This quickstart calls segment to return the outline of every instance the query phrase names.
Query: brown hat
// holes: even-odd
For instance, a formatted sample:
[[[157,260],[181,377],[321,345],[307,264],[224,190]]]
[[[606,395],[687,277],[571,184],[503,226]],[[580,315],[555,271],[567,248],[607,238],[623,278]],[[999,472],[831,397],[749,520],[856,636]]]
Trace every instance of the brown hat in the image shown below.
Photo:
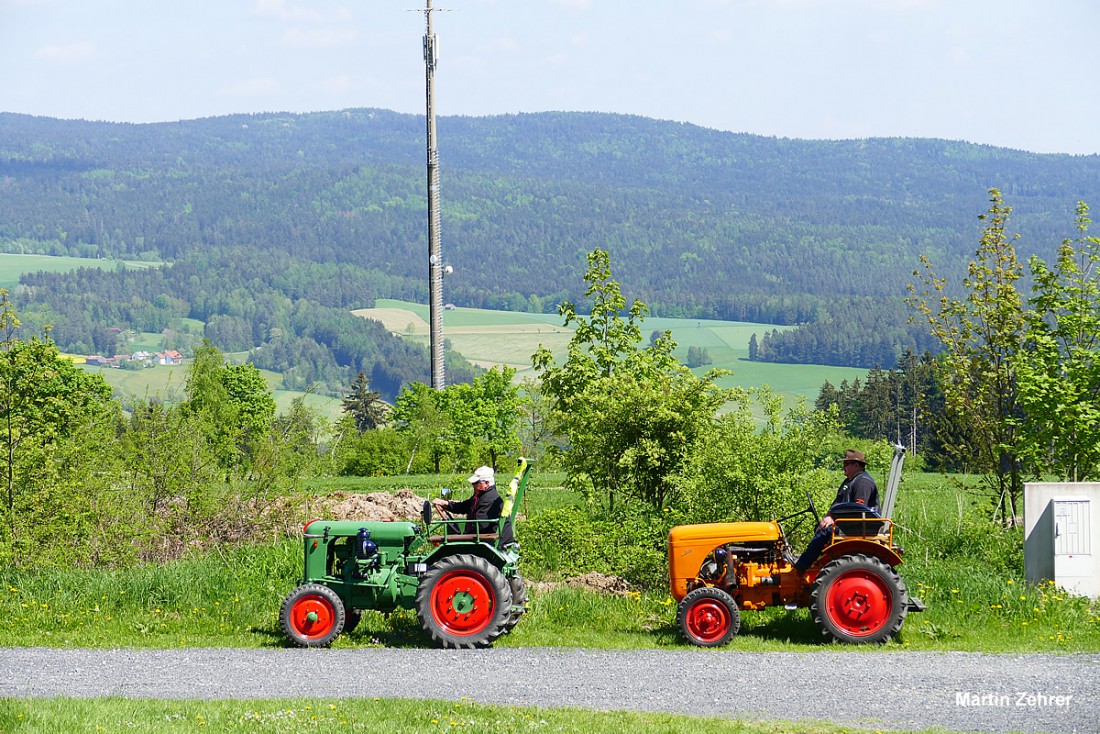
[[[846,450],[843,458],[839,459],[840,462],[856,461],[866,466],[865,454],[860,451],[850,449]]]

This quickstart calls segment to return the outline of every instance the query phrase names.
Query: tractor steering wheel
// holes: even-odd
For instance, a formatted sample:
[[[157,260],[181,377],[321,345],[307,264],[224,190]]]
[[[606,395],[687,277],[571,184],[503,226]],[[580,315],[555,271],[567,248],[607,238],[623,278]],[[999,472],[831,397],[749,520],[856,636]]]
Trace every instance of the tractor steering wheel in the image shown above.
[[[807,490],[806,493],[809,504],[809,511],[813,514],[815,521],[815,526],[820,525],[821,519],[817,510],[811,494],[809,490]]]

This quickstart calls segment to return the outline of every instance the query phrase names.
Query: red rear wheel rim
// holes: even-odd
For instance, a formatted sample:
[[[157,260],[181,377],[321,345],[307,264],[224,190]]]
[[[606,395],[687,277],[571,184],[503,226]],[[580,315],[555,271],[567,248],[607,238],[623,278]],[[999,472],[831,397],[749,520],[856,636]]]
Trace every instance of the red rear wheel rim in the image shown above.
[[[330,633],[334,626],[336,616],[334,607],[329,600],[320,595],[310,594],[301,597],[294,602],[290,611],[290,623],[295,632],[304,638],[310,640],[319,639]]]
[[[853,636],[865,636],[873,634],[886,624],[891,614],[892,598],[888,585],[879,575],[865,570],[853,570],[840,575],[829,588],[826,601],[826,611],[830,619],[838,628]]]
[[[692,637],[705,642],[713,642],[724,636],[731,626],[731,615],[726,605],[716,600],[707,598],[699,601],[691,605],[686,614],[686,625]]]
[[[442,576],[432,589],[430,601],[432,618],[447,633],[458,636],[474,635],[485,629],[493,619],[495,608],[495,593],[486,578],[479,574],[467,571],[453,571]]]

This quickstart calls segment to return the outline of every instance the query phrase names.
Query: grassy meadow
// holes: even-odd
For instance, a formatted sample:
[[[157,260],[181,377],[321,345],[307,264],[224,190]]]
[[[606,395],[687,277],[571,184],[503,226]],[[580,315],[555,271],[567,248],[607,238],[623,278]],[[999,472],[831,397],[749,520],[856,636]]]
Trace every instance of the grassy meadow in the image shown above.
[[[700,730],[720,734],[828,734],[860,730],[823,722],[761,722],[642,712],[600,712],[571,708],[543,708],[479,704],[472,701],[427,701],[395,699],[274,699],[243,701],[221,700],[78,699],[56,698],[48,699],[0,699],[0,731],[30,734],[76,731],[116,731],[122,729],[140,734],[190,733],[200,729],[235,734],[251,734],[259,732],[386,732],[390,734],[431,734],[458,731],[476,733],[551,731],[578,734],[597,732],[619,732],[625,734],[694,734]]]
[[[813,402],[826,379],[835,385],[866,376],[866,370],[842,367],[761,363],[747,360],[750,335],[785,327],[743,322],[653,318],[644,321],[646,339],[653,330],[670,330],[678,344],[676,355],[685,362],[689,347],[706,348],[713,364],[693,370],[699,375],[712,368],[728,369],[732,374],[720,379],[720,385],[751,387],[768,385],[791,406],[801,397]],[[444,331],[453,348],[479,367],[506,365],[517,369],[516,381],[534,376],[530,358],[542,343],[558,355],[564,354],[573,331],[562,326],[560,316],[462,308],[457,308],[444,313]],[[98,367],[84,367],[102,375],[121,397],[176,396],[183,387],[187,364],[133,371]],[[428,346],[428,306],[380,298],[377,308],[356,310],[356,315],[381,321],[393,333]],[[280,411],[286,410],[294,399],[305,393],[282,389],[280,373],[264,372]],[[341,416],[340,399],[312,394],[306,396],[307,403],[331,421]],[[153,352],[161,350],[161,334],[141,333],[127,348],[132,352],[140,349]],[[226,355],[237,360],[246,359],[246,353]],[[201,323],[192,322],[190,329],[201,331]]]
[[[719,382],[725,387],[768,385],[790,405],[800,398],[815,399],[824,380],[835,384],[865,376],[866,370],[841,367],[755,363],[747,360],[750,335],[788,327],[742,322],[685,319],[649,318],[642,323],[645,339],[654,330],[670,330],[678,344],[677,355],[683,363],[690,347],[706,348],[713,363],[694,371],[700,374],[713,367],[733,372]],[[509,365],[517,370],[517,381],[532,375],[531,358],[541,343],[562,356],[573,331],[564,327],[557,314],[535,314],[467,308],[457,308],[443,312],[444,332],[454,349],[477,366]],[[171,398],[181,387],[186,366],[161,366],[137,371],[84,367],[99,372],[123,399],[156,396]],[[14,288],[23,272],[65,272],[84,267],[156,267],[155,263],[0,253],[0,288]],[[380,298],[374,308],[355,311],[357,315],[381,321],[391,332],[428,346],[428,305]],[[307,394],[307,403],[327,418],[335,419],[341,416],[340,399]],[[283,390],[279,373],[266,373],[280,412],[303,392]],[[160,333],[141,333],[126,347],[130,353],[141,350],[156,352],[164,348]],[[184,328],[193,333],[202,333],[203,323],[192,319],[184,319]]]
[[[300,540],[271,535],[264,542],[207,550],[164,566],[148,565],[116,570],[44,569],[31,572],[2,571],[0,575],[0,646],[48,646],[181,648],[198,646],[279,647],[286,645],[277,617],[282,598],[295,587],[300,571]],[[896,640],[872,650],[953,650],[995,652],[1100,652],[1100,606],[1047,584],[1032,586],[1023,577],[1021,530],[1000,531],[983,518],[984,499],[959,488],[956,478],[912,473],[903,481],[898,500],[896,539],[906,550],[900,572],[911,593],[926,602],[927,612],[910,614]],[[523,569],[531,590],[531,608],[520,625],[496,645],[648,649],[688,649],[675,624],[676,606],[665,588],[638,589],[620,596],[565,585],[556,568],[526,564]],[[743,613],[741,633],[725,649],[731,651],[811,651],[825,647],[807,609],[779,609]],[[335,647],[428,645],[413,611],[399,611],[388,616],[367,611],[357,629],[336,639]],[[391,491],[407,486],[426,498],[449,478],[410,477],[401,479],[316,480],[304,491],[315,494],[337,491]],[[522,516],[583,501],[563,485],[561,474],[532,475]],[[522,518],[516,527],[522,544],[525,530]]]
[[[835,385],[866,376],[866,370],[856,368],[748,362],[748,346],[752,333],[762,336],[766,330],[790,328],[756,323],[689,319],[647,318],[642,325],[645,339],[654,330],[670,330],[678,346],[676,354],[683,363],[690,347],[706,348],[713,364],[694,370],[698,375],[712,368],[726,369],[733,373],[719,381],[724,386],[756,387],[767,384],[790,405],[801,396],[813,402],[826,379]],[[564,355],[573,330],[563,327],[561,317],[555,314],[531,314],[456,307],[443,313],[444,333],[454,349],[473,363],[485,367],[502,364],[516,368],[518,380],[534,375],[530,358],[542,343],[557,355]],[[429,339],[428,306],[395,300],[379,299],[375,308],[358,310],[354,314],[380,321],[392,332],[426,345]]]
[[[0,288],[11,289],[18,285],[20,276],[24,273],[43,272],[67,272],[83,268],[114,269],[122,265],[131,268],[141,268],[156,267],[159,263],[131,261],[38,255],[0,253]]]

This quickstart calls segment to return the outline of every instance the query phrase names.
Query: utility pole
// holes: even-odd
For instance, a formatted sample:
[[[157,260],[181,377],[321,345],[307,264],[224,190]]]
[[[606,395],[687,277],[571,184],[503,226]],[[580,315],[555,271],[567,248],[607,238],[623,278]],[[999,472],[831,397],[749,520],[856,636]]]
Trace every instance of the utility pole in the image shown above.
[[[432,0],[425,0],[426,31],[423,40],[423,50],[426,72],[426,119],[427,161],[428,227],[429,302],[431,377],[431,387],[436,390],[443,390],[445,386],[443,335],[443,302],[442,289],[444,273],[441,250],[439,177],[435,106],[435,71],[438,61],[438,40],[433,31],[432,14]]]

